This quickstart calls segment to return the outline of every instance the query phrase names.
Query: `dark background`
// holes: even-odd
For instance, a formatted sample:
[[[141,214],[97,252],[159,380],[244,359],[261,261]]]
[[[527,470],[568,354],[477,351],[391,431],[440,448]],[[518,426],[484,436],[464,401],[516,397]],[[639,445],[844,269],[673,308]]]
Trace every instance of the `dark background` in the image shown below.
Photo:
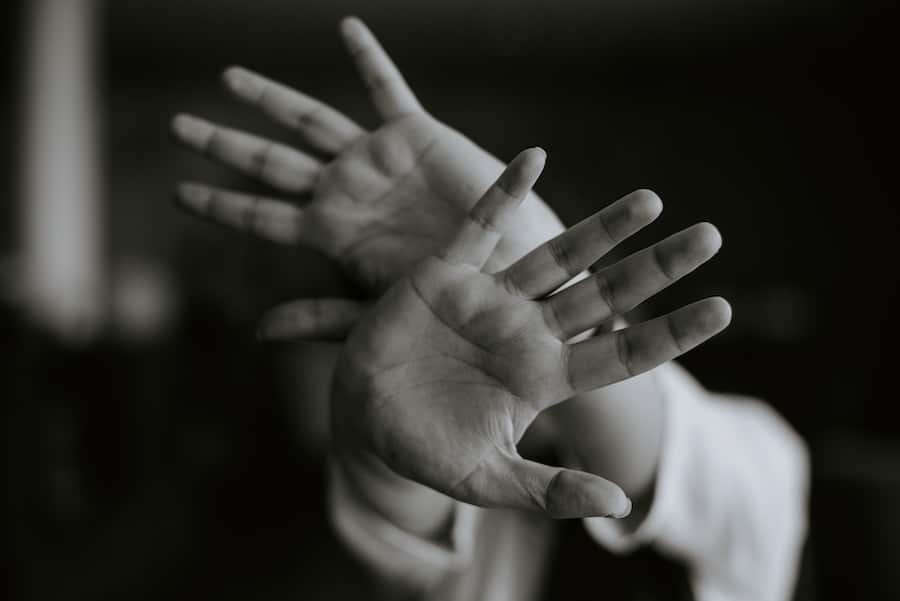
[[[734,324],[724,333],[682,361],[710,388],[766,398],[807,439],[813,453],[814,480],[807,588],[823,599],[899,599],[900,426],[893,418],[897,288],[896,124],[896,11],[889,2],[726,0],[644,1],[340,2],[286,0],[149,2],[118,0],[101,4],[100,86],[109,259],[112,276],[138,264],[163,277],[175,308],[167,326],[148,339],[132,340],[115,328],[85,348],[71,349],[27,322],[12,302],[2,307],[3,392],[6,402],[9,591],[21,599],[352,598],[362,593],[355,568],[328,531],[322,495],[323,414],[303,403],[308,391],[322,386],[327,367],[314,348],[302,345],[263,348],[252,342],[252,325],[262,310],[281,300],[351,289],[324,259],[301,249],[277,248],[185,217],[169,203],[174,182],[187,176],[245,188],[248,184],[173,146],[167,130],[172,113],[184,110],[288,140],[278,130],[225,96],[217,81],[222,68],[238,62],[327,101],[370,127],[377,123],[335,29],[341,15],[358,14],[374,29],[428,109],[504,160],[535,143],[548,149],[550,161],[537,190],[569,225],[638,186],[653,188],[667,205],[663,216],[632,248],[700,220],[713,221],[723,233],[725,245],[718,258],[651,304],[653,314],[708,294],[723,294],[734,306]],[[0,252],[13,260],[19,247],[17,194],[23,2],[4,8],[3,121],[10,142],[3,151],[5,201],[0,219]]]

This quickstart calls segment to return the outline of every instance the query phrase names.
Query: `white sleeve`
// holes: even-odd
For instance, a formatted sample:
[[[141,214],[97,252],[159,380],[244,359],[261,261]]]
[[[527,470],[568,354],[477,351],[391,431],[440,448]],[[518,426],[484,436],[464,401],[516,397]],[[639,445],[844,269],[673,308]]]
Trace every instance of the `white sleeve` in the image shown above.
[[[700,601],[748,600],[761,601],[785,601],[792,595],[806,528],[809,461],[804,443],[772,409],[757,400],[709,393],[674,362],[655,370],[665,401],[665,427],[654,497],[647,517],[637,529],[629,532],[613,520],[595,518],[584,520],[587,530],[598,542],[613,552],[624,553],[641,544],[650,544],[663,553],[685,562],[689,569],[694,593]]]
[[[445,544],[416,536],[401,529],[364,503],[353,491],[343,472],[332,459],[330,467],[329,492],[329,505],[332,522],[340,539],[360,561],[373,571],[378,581],[393,588],[424,592],[435,589],[451,574],[463,570],[471,561],[475,524],[478,508],[459,502],[455,503],[451,534]]]

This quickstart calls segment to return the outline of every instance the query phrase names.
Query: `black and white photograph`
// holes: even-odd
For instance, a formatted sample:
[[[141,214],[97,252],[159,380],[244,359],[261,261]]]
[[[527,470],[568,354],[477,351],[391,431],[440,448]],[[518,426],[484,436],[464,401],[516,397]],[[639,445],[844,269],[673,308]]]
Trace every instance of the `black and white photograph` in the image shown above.
[[[876,0],[181,0],[9,0],[0,11],[4,145],[0,231],[0,341],[6,451],[6,598],[18,601],[844,601],[900,601],[900,420],[896,406],[900,210],[896,193],[900,55],[895,4]]]

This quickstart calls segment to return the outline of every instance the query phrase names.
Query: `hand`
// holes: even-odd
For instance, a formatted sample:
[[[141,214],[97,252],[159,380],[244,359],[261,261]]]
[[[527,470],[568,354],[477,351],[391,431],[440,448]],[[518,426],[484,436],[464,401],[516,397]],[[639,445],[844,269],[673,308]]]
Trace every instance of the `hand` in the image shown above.
[[[722,298],[706,299],[652,320],[572,344],[565,342],[575,335],[627,311],[709,259],[720,247],[718,231],[708,223],[693,226],[625,259],[562,291],[552,293],[658,215],[662,205],[654,195],[635,192],[540,246],[509,267],[493,274],[483,268],[502,234],[516,227],[515,211],[543,169],[544,153],[535,149],[520,154],[468,214],[449,241],[391,287],[351,333],[336,367],[331,416],[336,453],[344,465],[357,466],[380,462],[398,474],[460,500],[482,506],[534,509],[555,517],[624,516],[631,504],[618,486],[594,474],[544,465],[520,458],[515,447],[526,428],[543,411],[583,391],[605,386],[651,369],[691,349],[724,328],[730,320],[730,308]]]
[[[416,263],[442,246],[471,206],[504,169],[500,161],[426,112],[371,32],[356,18],[344,19],[340,30],[384,124],[370,132],[321,102],[241,68],[229,68],[224,74],[225,85],[233,94],[299,134],[312,150],[328,158],[323,162],[298,149],[182,114],[173,121],[174,134],[183,144],[272,187],[284,198],[264,198],[194,183],[181,184],[176,195],[182,206],[191,212],[277,242],[312,246],[337,262],[368,295],[376,298]],[[343,337],[362,311],[356,302],[345,300],[300,301],[273,313],[265,332],[271,337],[308,336]],[[562,224],[538,196],[531,192],[525,207],[514,217],[514,226],[487,263],[493,270],[506,266],[536,244],[562,232]],[[291,201],[302,198],[308,201],[300,208]]]

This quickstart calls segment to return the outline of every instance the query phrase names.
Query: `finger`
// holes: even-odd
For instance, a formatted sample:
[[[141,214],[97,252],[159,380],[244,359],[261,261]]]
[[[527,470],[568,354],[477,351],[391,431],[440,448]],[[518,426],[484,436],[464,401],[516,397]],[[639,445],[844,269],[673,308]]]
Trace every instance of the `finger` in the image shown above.
[[[290,193],[308,192],[314,185],[322,164],[307,155],[281,144],[240,131],[225,127],[188,115],[179,115],[173,120],[172,130],[179,141],[189,148],[208,156],[247,175],[260,180],[277,189]]]
[[[584,280],[550,297],[541,304],[548,325],[563,339],[567,339],[583,331],[601,324],[615,315],[626,313],[655,294],[689,273],[714,256],[721,246],[721,236],[715,227],[707,223],[701,223],[675,234],[596,273]]]
[[[610,517],[623,518],[631,512],[631,502],[619,486],[610,481],[590,473],[545,465],[514,456],[497,453],[494,457],[483,462],[478,470],[456,487],[450,494],[466,502],[487,507],[504,507],[543,512],[553,518]]]
[[[563,233],[532,251],[504,271],[500,276],[508,289],[529,298],[538,298],[548,294],[590,266],[621,242],[656,219],[662,211],[662,202],[656,194],[648,190],[639,190],[629,194],[574,226]]]
[[[724,329],[731,321],[731,308],[725,300],[718,296],[693,303],[664,316],[619,330],[594,337],[570,346],[566,360],[569,380],[573,393],[578,393],[608,385],[652,369],[687,352]]]
[[[359,302],[347,299],[322,298],[320,299],[303,299],[284,304],[270,310],[262,317],[257,332],[258,338],[266,340],[307,339],[330,340],[344,340],[364,312],[365,305]]]
[[[329,106],[317,100],[241,67],[230,67],[223,74],[223,80],[230,91],[239,99],[261,110],[275,121],[297,132],[316,150],[333,155],[337,154],[353,143],[358,137],[365,133],[355,122]]]
[[[304,211],[288,203],[239,192],[231,191],[194,183],[183,183],[178,186],[176,193],[176,200],[185,210],[214,222],[279,243],[288,244],[306,243],[311,244],[316,238],[309,233],[310,228],[304,218]]]
[[[343,20],[340,27],[345,43],[369,92],[373,103],[378,113],[386,122],[410,114],[422,112],[422,107],[400,72],[391,60],[372,33],[362,21],[354,17],[348,17]]]
[[[502,232],[511,220],[520,204],[524,201],[543,169],[547,154],[541,148],[531,148],[522,152],[514,158],[492,186],[485,193],[469,212],[458,229],[455,236],[440,255],[449,262],[460,264],[465,263],[481,268],[490,256],[502,236]]]

